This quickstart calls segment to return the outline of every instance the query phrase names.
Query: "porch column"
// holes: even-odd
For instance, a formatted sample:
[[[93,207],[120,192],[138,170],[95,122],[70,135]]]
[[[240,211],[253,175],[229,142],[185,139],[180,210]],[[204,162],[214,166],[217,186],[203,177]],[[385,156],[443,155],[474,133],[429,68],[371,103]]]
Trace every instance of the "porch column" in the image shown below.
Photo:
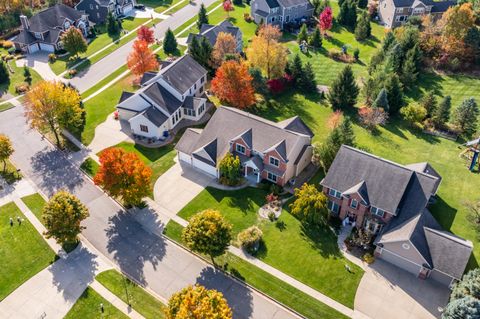
[[[245,164],[244,171],[244,177],[247,177],[247,167]]]
[[[261,182],[260,181],[260,177],[261,173],[262,172],[258,171],[257,178],[257,183]]]

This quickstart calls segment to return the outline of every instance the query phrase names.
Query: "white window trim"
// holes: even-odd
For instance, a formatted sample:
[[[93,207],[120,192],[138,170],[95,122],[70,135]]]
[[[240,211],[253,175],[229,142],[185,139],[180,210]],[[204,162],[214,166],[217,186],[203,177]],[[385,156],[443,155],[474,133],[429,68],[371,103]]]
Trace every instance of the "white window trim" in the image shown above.
[[[330,188],[329,191],[329,195],[334,197],[340,199],[342,195],[341,194],[340,192],[332,188]],[[332,193],[333,190],[333,195]]]
[[[240,144],[236,143],[236,151],[241,154],[245,155],[246,153],[246,147]],[[243,152],[242,150],[243,147]]]
[[[278,176],[275,174],[268,171],[267,172],[267,180],[271,181],[272,182],[277,183],[278,179]],[[270,178],[270,175],[275,177],[275,180]]]
[[[385,211],[377,207],[373,206],[371,206],[370,210],[371,214],[379,217],[384,218],[386,213]],[[382,213],[381,215],[377,213],[379,212],[377,211],[381,211]]]
[[[280,165],[280,160],[277,158],[273,156],[269,156],[269,164],[275,166],[275,167],[279,167]],[[279,163],[277,164],[272,163],[272,158],[275,162],[275,160]]]

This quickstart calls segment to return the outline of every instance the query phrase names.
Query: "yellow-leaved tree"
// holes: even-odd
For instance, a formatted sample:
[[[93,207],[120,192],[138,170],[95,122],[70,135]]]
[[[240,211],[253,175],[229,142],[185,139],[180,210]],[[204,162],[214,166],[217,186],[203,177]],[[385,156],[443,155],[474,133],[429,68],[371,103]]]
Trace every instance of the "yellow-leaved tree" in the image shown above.
[[[236,50],[237,44],[235,39],[230,33],[220,32],[217,37],[217,39],[213,48],[212,57],[212,66],[215,68],[219,68],[224,61],[227,55],[236,55]]]
[[[198,285],[193,286],[189,286],[174,294],[173,294],[168,303],[166,311],[166,317],[169,319],[232,319],[232,312],[222,293],[212,289],[206,289],[205,287]]]

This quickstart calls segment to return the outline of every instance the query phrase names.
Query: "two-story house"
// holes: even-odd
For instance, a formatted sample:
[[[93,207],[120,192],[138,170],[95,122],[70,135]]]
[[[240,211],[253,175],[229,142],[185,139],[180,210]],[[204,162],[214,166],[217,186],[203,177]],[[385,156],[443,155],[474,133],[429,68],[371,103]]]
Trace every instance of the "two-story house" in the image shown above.
[[[397,27],[403,25],[408,19],[411,16],[431,15],[435,18],[439,18],[449,7],[456,5],[456,0],[439,1],[429,0],[379,0],[378,13],[380,19],[386,27],[391,28]]]
[[[23,15],[20,16],[21,25],[22,25],[20,32],[14,40],[15,48],[24,52],[33,53],[39,51],[53,52],[62,49],[61,36],[65,31],[71,27],[77,27],[86,37],[89,26],[89,21],[87,16],[81,12],[62,4],[58,4],[36,14],[29,19]]]
[[[172,62],[163,62],[161,69],[158,73],[152,72],[146,72],[141,80],[141,88],[134,93],[124,91],[116,108],[119,113],[119,120],[129,122],[131,133],[135,135],[161,140],[169,136],[168,132],[174,129],[183,119],[197,121],[204,115],[207,109],[206,99],[201,97],[204,93],[205,86],[207,79],[207,71],[188,54]]]
[[[310,19],[313,15],[314,8],[309,0],[251,0],[251,15],[257,24],[263,23],[277,25],[282,29],[284,25],[290,22],[301,22],[302,19]]]
[[[116,17],[120,16],[125,15],[135,8],[136,2],[135,0],[82,0],[74,7],[78,10],[84,11],[88,14],[91,21],[98,24],[105,23],[109,12],[110,12]]]
[[[312,151],[311,141],[313,136],[312,132],[297,116],[281,122],[276,123],[235,108],[222,106],[218,108],[204,129],[188,129],[177,144],[176,148],[179,160],[192,166],[212,176],[219,177],[218,164],[228,151],[239,158],[242,165],[242,171],[245,177],[257,183],[264,179],[282,186],[288,183],[293,184],[296,177],[311,163]]]
[[[441,181],[440,175],[427,163],[417,163],[404,166],[345,145],[340,149],[321,184],[328,199],[328,209],[346,223],[355,223],[356,227],[362,228],[376,236],[374,242],[376,246],[375,255],[380,258],[414,274],[418,277],[424,279],[428,277],[449,286],[456,280],[460,280],[467,264],[473,248],[472,243],[443,230],[426,207],[435,197]]]
[[[216,25],[204,24],[202,25],[198,34],[190,33],[187,39],[187,44],[190,44],[194,36],[195,37],[200,40],[202,38],[206,38],[213,47],[215,45],[217,38],[220,33],[229,33],[235,38],[237,47],[236,46],[236,50],[239,54],[243,49],[242,33],[239,27],[234,26],[229,20],[225,20]]]

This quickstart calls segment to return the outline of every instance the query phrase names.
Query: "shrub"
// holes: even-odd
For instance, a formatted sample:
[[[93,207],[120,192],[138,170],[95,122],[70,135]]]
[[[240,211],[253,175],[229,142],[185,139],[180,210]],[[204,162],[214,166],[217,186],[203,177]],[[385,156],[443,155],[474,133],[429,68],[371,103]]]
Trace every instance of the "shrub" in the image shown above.
[[[48,59],[50,63],[54,63],[55,62],[57,58],[56,54],[52,53],[51,52],[48,56]]]
[[[252,226],[242,231],[238,234],[237,239],[241,246],[241,247],[245,248],[248,252],[252,254],[256,252],[258,250],[260,242],[262,238],[263,233],[262,232],[257,226]]]
[[[12,48],[14,44],[13,43],[12,41],[3,41],[2,46],[3,48],[8,49]]]
[[[375,257],[370,253],[366,253],[362,256],[362,260],[368,264],[372,264],[375,260]]]
[[[360,52],[358,48],[355,48],[353,54],[353,58],[354,56],[355,61],[358,61],[359,60],[359,56]]]
[[[412,103],[407,106],[403,107],[400,109],[400,113],[406,121],[407,121],[414,126],[419,125],[420,125],[427,115],[427,111],[424,107],[420,105],[415,103]]]
[[[285,85],[285,80],[282,78],[278,79],[271,79],[267,81],[267,85],[269,89],[271,92],[276,94],[280,93],[284,91],[286,86]]]
[[[278,200],[278,196],[273,193],[271,193],[266,196],[266,201],[269,203],[273,202]]]
[[[329,51],[329,57],[336,61],[347,63],[351,63],[355,62],[355,61],[354,57],[349,55],[348,53],[344,53],[336,49],[333,49]]]
[[[15,86],[15,89],[16,93],[21,94],[26,93],[29,89],[29,85],[26,83],[20,83]]]
[[[249,13],[244,13],[244,20],[249,23],[253,21],[253,19]]]
[[[272,222],[276,220],[276,216],[274,212],[269,212],[268,215],[268,219]]]

